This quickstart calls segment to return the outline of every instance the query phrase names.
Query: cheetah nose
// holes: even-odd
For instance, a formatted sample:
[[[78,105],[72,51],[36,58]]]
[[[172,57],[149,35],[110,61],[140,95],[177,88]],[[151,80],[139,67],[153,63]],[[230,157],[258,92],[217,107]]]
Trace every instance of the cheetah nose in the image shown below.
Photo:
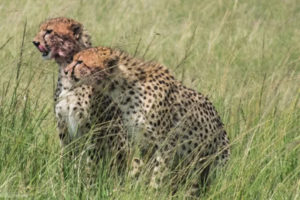
[[[37,41],[33,41],[33,43],[37,48],[40,44],[41,43]]]

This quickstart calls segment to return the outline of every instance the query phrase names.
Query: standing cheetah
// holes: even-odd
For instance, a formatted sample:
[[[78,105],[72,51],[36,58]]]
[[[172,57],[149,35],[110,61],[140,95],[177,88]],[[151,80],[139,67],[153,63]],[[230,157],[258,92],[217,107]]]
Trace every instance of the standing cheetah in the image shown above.
[[[97,47],[84,50],[75,55],[72,62],[66,67],[65,72],[68,76],[71,83],[75,85],[80,85],[84,84],[91,85],[97,91],[102,92],[106,95],[110,96],[120,109],[122,114],[122,119],[128,133],[129,140],[137,145],[140,153],[141,159],[136,162],[145,161],[152,164],[150,185],[155,188],[159,187],[162,181],[167,177],[176,180],[175,175],[170,177],[170,170],[188,168],[192,178],[190,194],[194,195],[198,192],[199,186],[198,184],[211,165],[219,163],[225,163],[230,155],[227,135],[220,118],[211,102],[203,95],[191,89],[185,87],[170,74],[168,69],[160,64],[145,62],[132,57],[121,51],[103,47]]]
[[[113,144],[117,146],[118,152],[122,152],[126,145],[126,134],[122,134],[120,128],[120,112],[112,102],[109,96],[105,96],[100,93],[96,93],[92,87],[87,85],[82,85],[75,88],[71,85],[64,73],[65,67],[71,62],[74,55],[78,52],[91,46],[90,37],[82,24],[72,19],[61,17],[49,19],[40,25],[40,30],[32,42],[42,54],[43,58],[48,59],[54,59],[58,65],[58,78],[56,90],[54,97],[58,131],[61,144],[63,150],[81,136],[85,135],[89,136],[92,140],[91,144],[85,149],[88,153],[88,164],[96,164],[101,156],[106,152],[111,150]],[[87,134],[90,131],[93,124],[96,124],[94,128],[95,135]],[[121,159],[123,152],[117,155]]]

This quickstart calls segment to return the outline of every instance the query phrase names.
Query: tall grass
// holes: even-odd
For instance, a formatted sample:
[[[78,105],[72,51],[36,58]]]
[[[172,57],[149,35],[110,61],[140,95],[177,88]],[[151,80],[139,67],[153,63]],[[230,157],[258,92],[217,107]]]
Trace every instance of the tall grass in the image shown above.
[[[120,1],[98,0],[80,1],[34,1],[0,0],[0,67],[1,71],[0,92],[0,198],[64,199],[169,199],[168,186],[156,191],[151,189],[142,181],[111,177],[104,164],[97,180],[97,185],[91,191],[83,188],[75,173],[70,170],[68,179],[63,180],[60,175],[59,155],[60,149],[55,124],[52,97],[58,68],[54,62],[45,62],[31,43],[40,23],[47,18],[59,16],[72,17],[83,23],[93,37],[94,45],[111,46],[121,48],[132,54],[149,60],[154,59],[168,66],[181,81],[186,85],[208,95],[220,113],[231,141],[232,155],[227,166],[213,175],[211,184],[201,195],[201,199],[300,199],[300,17],[300,3],[296,0],[210,1],[174,0],[140,1],[128,0]],[[184,186],[177,194],[178,200],[184,196]]]

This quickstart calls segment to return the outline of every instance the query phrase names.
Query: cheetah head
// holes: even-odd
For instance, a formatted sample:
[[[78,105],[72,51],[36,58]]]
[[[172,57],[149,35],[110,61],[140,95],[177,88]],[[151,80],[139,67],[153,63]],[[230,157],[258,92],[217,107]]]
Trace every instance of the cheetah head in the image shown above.
[[[44,22],[40,25],[40,29],[33,41],[33,43],[42,54],[43,59],[50,59],[54,58],[58,63],[65,62],[70,62],[74,54],[78,52],[83,49],[87,48],[91,46],[90,37],[84,29],[83,25],[76,21],[72,19],[61,17],[53,18],[48,20]]]
[[[101,87],[100,84],[106,84],[106,81],[110,79],[115,74],[116,68],[118,61],[118,57],[113,55],[111,48],[101,47],[96,48],[91,48],[83,50],[78,53],[73,57],[73,61],[65,68],[65,73],[71,81],[88,83],[92,84],[96,84]]]

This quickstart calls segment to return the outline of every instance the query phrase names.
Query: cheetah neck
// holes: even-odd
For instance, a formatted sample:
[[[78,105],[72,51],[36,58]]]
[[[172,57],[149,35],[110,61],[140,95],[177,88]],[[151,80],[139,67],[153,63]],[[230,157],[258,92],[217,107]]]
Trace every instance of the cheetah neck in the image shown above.
[[[85,38],[84,43],[81,44],[79,49],[78,51],[74,51],[73,55],[70,56],[66,58],[57,57],[55,60],[58,65],[58,76],[56,89],[54,97],[54,101],[56,102],[60,95],[68,91],[72,86],[72,85],[66,76],[64,72],[64,68],[65,69],[67,65],[71,63],[73,59],[73,56],[78,52],[87,48],[91,47],[90,37],[85,31],[85,35],[86,34],[84,38]]]
[[[159,103],[164,101],[167,97],[170,86],[174,84],[171,75],[167,74],[165,75],[170,77],[169,83],[164,82],[160,81],[164,78],[158,77],[157,72],[150,72],[145,70],[161,69],[159,65],[148,66],[144,68],[139,68],[131,70],[127,68],[133,68],[129,65],[125,65],[121,63],[118,67],[118,70],[114,76],[110,76],[108,82],[98,85],[99,93],[103,93],[108,96],[118,105],[121,110],[123,114],[127,115],[126,117],[133,120],[137,120],[136,116],[143,121],[144,116],[148,114],[151,109],[153,111],[153,107],[158,107]],[[128,114],[128,109],[130,111]],[[163,68],[164,70],[167,68]]]
[[[119,104],[121,110],[126,111],[130,108],[134,108],[136,112],[142,112],[147,113],[158,101],[162,101],[165,97],[167,92],[170,88],[169,86],[175,83],[174,77],[170,74],[168,69],[164,66],[157,63],[145,62],[140,59],[132,57],[126,53],[116,50],[112,51],[119,59],[118,64],[115,69],[113,73],[106,81],[100,81],[98,88],[105,89],[102,92],[109,96],[113,99],[115,103]]]

